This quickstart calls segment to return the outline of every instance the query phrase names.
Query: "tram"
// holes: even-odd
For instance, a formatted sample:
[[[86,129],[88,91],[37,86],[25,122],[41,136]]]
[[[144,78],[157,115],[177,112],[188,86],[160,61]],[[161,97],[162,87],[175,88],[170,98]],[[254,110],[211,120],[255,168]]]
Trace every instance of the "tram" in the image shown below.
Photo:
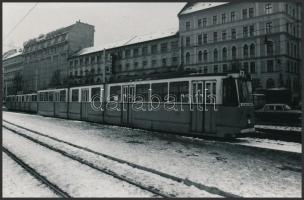
[[[251,80],[237,73],[224,73],[220,74],[209,75],[193,74],[185,76],[175,77],[165,79],[145,80],[139,80],[128,82],[114,82],[106,84],[66,88],[42,90],[38,91],[37,94],[31,94],[12,96],[7,97],[6,101],[9,102],[7,108],[11,110],[15,110],[35,112],[41,115],[55,117],[96,122],[163,132],[169,132],[177,134],[201,136],[222,137],[236,137],[242,133],[253,131],[254,121],[254,109],[252,95]],[[22,106],[17,106],[16,102],[22,103]]]

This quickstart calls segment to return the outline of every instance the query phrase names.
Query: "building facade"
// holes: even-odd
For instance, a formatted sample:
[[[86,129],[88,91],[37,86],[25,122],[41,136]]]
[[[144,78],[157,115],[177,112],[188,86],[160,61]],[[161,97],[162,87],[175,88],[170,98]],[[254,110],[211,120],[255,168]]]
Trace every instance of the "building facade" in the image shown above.
[[[137,36],[127,40],[99,47],[92,47],[81,50],[72,56],[69,60],[70,65],[69,70],[69,74],[72,79],[74,84],[104,83],[105,82],[128,81],[158,77],[171,74],[178,71],[180,64],[179,60],[180,54],[178,40],[179,42],[177,31],[172,31],[170,32],[158,33],[149,35]]]
[[[244,71],[251,75],[253,82],[253,88],[257,93],[260,89],[273,88],[289,88],[295,100],[300,98],[300,68],[301,8],[299,4],[290,2],[257,2],[217,3],[198,2],[196,3],[187,3],[178,14],[179,26],[177,30],[129,38],[123,41],[99,47],[94,46],[94,26],[79,22],[67,27],[49,33],[30,40],[24,43],[24,50],[20,57],[22,57],[23,81],[23,92],[28,93],[42,89],[80,85],[98,84],[109,82],[129,81],[167,77],[189,73],[206,74]]]
[[[66,84],[68,71],[68,57],[83,48],[93,46],[94,42],[94,26],[78,21],[73,25],[56,30],[46,34],[42,34],[37,38],[32,39],[24,43],[24,49],[23,53],[24,61],[24,92],[26,93],[43,89],[61,87]]]
[[[300,42],[301,32],[300,27],[301,13],[300,15],[301,7],[295,3],[281,2],[254,2],[232,3],[189,3],[182,9],[178,15],[179,19],[179,30],[184,70],[189,71],[203,73],[215,73],[229,71],[235,71],[243,70],[251,74],[253,81],[253,86],[255,90],[262,88],[272,88],[285,87],[291,90],[295,98],[299,98],[299,92]]]
[[[23,82],[22,78],[23,66],[23,62],[22,49],[16,50],[18,49],[13,49],[3,55],[3,63],[2,61],[3,67],[3,82],[4,82],[3,86],[3,90],[4,96],[11,95],[15,95],[21,92],[22,92],[22,88]]]

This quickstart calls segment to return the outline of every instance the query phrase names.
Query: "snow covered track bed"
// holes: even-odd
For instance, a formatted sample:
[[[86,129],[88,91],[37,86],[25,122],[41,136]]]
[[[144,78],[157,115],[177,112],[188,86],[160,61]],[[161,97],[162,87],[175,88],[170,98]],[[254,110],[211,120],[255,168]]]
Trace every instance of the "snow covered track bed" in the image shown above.
[[[3,118],[8,121],[21,126],[67,142],[63,143],[31,132],[4,122],[2,123],[6,126],[76,157],[81,158],[101,168],[105,168],[146,186],[154,188],[169,196],[184,197],[202,197],[225,196],[215,192],[221,191],[242,197],[300,197],[302,193],[301,176],[301,149],[300,144],[287,142],[267,141],[261,139],[252,141],[248,137],[232,143],[177,136],[168,134],[87,122],[61,119],[11,112],[3,112]],[[45,168],[52,170],[50,181],[56,180],[57,185],[72,196],[95,197],[117,197],[122,196],[127,197],[152,196],[152,193],[138,194],[142,189],[136,187],[138,193],[134,193],[134,189],[128,189],[131,185],[118,179],[109,187],[100,180],[101,173],[76,161],[76,162],[57,152],[52,157],[47,152],[43,157],[41,151],[29,150],[33,145],[40,146],[21,136],[11,133],[3,127],[3,139],[14,136],[23,139],[23,143],[14,141],[4,141],[4,145],[12,145],[10,149],[24,154],[28,153],[33,156],[23,160],[36,169],[37,164],[41,168],[42,163],[46,163]],[[181,178],[175,181],[160,176],[158,172]],[[148,172],[127,164],[132,163],[146,168],[157,173]],[[74,177],[66,180],[57,174],[67,173],[69,177],[73,177],[71,173],[76,170]],[[129,163],[114,161],[98,154],[107,155]],[[188,180],[206,186],[201,189],[193,185],[189,184]],[[39,156],[38,163],[31,164],[31,159],[36,159],[37,151]],[[119,191],[119,184],[126,184],[124,191]],[[243,146],[245,145],[258,145],[262,148]],[[67,144],[83,147],[83,150]],[[181,179],[186,181],[183,183],[177,181]],[[44,151],[53,152],[43,147]],[[82,184],[75,180],[81,179]],[[10,184],[3,185],[11,188]],[[269,146],[276,149],[269,150]],[[57,178],[51,179],[54,175]],[[44,169],[44,173],[49,172]]]
[[[25,128],[6,121],[5,122],[7,125],[2,126],[7,129],[34,142],[79,162],[110,175],[146,190],[147,190],[161,197],[197,196],[218,197],[222,196],[225,197],[240,197],[238,196],[221,190],[215,187],[209,187],[200,183],[178,177],[155,170],[104,154],[93,151],[93,150],[69,143],[53,137],[50,137],[42,133]],[[162,189],[165,184],[167,186]]]
[[[121,181],[117,181],[116,176],[110,175],[114,177],[109,177],[109,175],[98,173],[97,168],[93,168],[85,163],[72,158],[67,156],[69,155],[61,155],[54,150],[50,151],[50,148],[41,144],[38,145],[38,141],[34,142],[30,137],[24,137],[20,134],[6,130],[4,138],[4,145],[6,149],[10,149],[10,152],[23,160],[27,161],[28,165],[35,169],[41,176],[47,177],[50,182],[56,183],[56,185],[66,192],[67,196],[76,197],[87,197],[96,196],[101,197],[106,196],[117,197],[122,197],[126,196],[131,197],[149,197],[162,196],[154,193],[153,191],[135,184],[130,184],[130,182],[125,183]]]
[[[33,176],[38,180],[44,184],[48,187],[56,194],[60,197],[67,198],[71,197],[65,192],[59,188],[54,184],[47,180],[47,178],[39,174],[36,170],[32,168],[15,155],[7,149],[4,147],[2,147],[2,151],[8,155],[6,156],[8,156],[12,159],[22,167],[29,173]]]

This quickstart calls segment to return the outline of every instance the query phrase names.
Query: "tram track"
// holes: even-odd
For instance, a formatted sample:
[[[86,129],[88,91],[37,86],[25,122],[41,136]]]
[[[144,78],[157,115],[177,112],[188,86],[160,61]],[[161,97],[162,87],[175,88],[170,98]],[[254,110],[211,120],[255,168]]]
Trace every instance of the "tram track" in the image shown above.
[[[76,156],[74,156],[66,152],[47,144],[27,135],[21,133],[5,126],[2,126],[5,128],[15,134],[29,140],[34,143],[44,147],[55,152],[60,154],[72,160],[79,162],[79,163],[89,167],[102,173],[108,175],[125,182],[136,187],[149,192],[153,194],[154,196],[159,197],[167,198],[171,197],[175,197],[175,196],[171,194],[167,194],[160,192],[157,188],[149,187],[146,186],[133,180],[123,176],[121,176],[114,172],[108,169],[104,168],[102,168],[88,161]]]
[[[31,175],[36,179],[45,185],[56,194],[60,197],[65,198],[71,198],[71,196],[66,192],[61,189],[55,184],[51,182],[45,177],[39,173],[33,168],[30,166],[17,156],[6,148],[2,146],[2,151],[7,155],[19,165],[27,172]]]
[[[187,179],[182,178],[169,174],[150,168],[133,163],[128,161],[105,154],[100,152],[97,152],[91,149],[74,144],[45,134],[16,124],[5,120],[3,121],[11,125],[30,132],[37,135],[47,138],[52,140],[75,148],[87,152],[94,154],[118,163],[127,165],[136,169],[156,175],[157,175],[170,180],[186,186],[193,186],[200,190],[213,194],[225,197],[240,197],[240,196],[224,191],[216,187],[209,186]],[[87,160],[70,154],[62,150],[40,141],[19,131],[17,131],[3,124],[3,127],[15,133],[36,143],[70,158],[97,170],[129,183],[136,186],[149,191],[156,195],[163,197],[175,197],[175,194],[166,194],[162,193],[159,189],[148,186],[144,186],[140,184],[135,181],[130,179],[125,176],[121,176],[109,169],[105,168],[101,168]]]

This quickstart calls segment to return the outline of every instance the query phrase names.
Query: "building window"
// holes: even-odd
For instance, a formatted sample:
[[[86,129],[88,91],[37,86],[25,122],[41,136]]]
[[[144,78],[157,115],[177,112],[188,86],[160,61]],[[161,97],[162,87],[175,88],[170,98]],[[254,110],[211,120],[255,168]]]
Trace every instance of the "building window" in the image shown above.
[[[147,61],[143,60],[145,61],[142,61],[142,66],[145,67],[147,66]]]
[[[255,33],[254,29],[254,25],[250,25],[249,27],[249,31],[250,37],[253,37],[254,35],[254,31]]]
[[[152,45],[151,48],[151,52],[152,54],[156,54],[157,52],[157,45],[155,44],[156,45]]]
[[[243,28],[243,36],[244,38],[248,37],[248,28],[249,27],[245,26]]]
[[[256,73],[255,62],[250,62],[250,73]]]
[[[247,9],[243,9],[242,12],[243,19],[247,19]]]
[[[151,62],[153,67],[155,67],[157,63],[156,60],[152,60],[152,62]]]
[[[287,55],[290,55],[290,46],[288,40],[286,45]]]
[[[128,49],[126,50],[125,51],[125,58],[129,58],[130,56],[130,50]]]
[[[186,54],[186,64],[190,64],[190,53],[188,51]]]
[[[271,55],[273,55],[274,50],[273,47],[274,49],[273,42],[272,41],[268,41],[266,45],[266,51],[268,56]]]
[[[248,62],[244,62],[243,67],[244,65],[244,70],[247,74],[248,72],[248,67],[249,69],[248,64]]]
[[[248,45],[246,45],[248,44],[244,45],[243,50],[243,54],[244,58],[247,58],[248,56]]]
[[[198,36],[198,45],[202,45],[202,35],[200,33]]]
[[[178,41],[172,41],[171,44],[171,49],[173,50],[178,49]]]
[[[190,21],[187,21],[186,24],[186,30],[189,31],[190,29],[190,24],[191,26]]]
[[[167,60],[168,59],[164,58],[162,60],[162,66],[166,66],[167,64]]]
[[[218,65],[214,65],[214,73],[218,73]]]
[[[216,49],[214,49],[213,56],[214,57],[214,61],[218,61],[218,50]]]
[[[190,37],[188,37],[190,36],[186,37],[186,47],[190,47]]]
[[[142,48],[142,55],[145,56],[148,54],[148,48],[149,47],[145,46],[143,47]]]
[[[270,34],[272,31],[272,22],[268,22],[267,24],[266,22],[266,34]]]
[[[267,60],[267,72],[269,72],[269,73],[274,71],[274,64],[273,60]]]
[[[204,73],[207,74],[208,72],[208,66],[204,66]]]
[[[222,14],[222,24],[226,23],[226,14]]]
[[[207,50],[204,50],[203,58],[206,63],[208,60],[208,54]]]
[[[234,39],[232,40],[236,39],[236,31],[233,27],[233,29],[231,29],[231,39]]]
[[[223,64],[223,72],[227,72],[228,70],[227,64]]]
[[[202,59],[203,55],[202,51],[199,51],[198,54],[198,61],[201,62],[202,62]]]
[[[233,12],[235,11],[231,12],[231,22],[235,21],[235,12]]]
[[[179,57],[172,57],[172,64],[177,64],[178,58]]]
[[[213,25],[216,25],[217,23],[217,16],[213,16]]]
[[[203,43],[206,44],[207,44],[207,34],[203,34]]]
[[[134,62],[134,68],[137,68],[138,66],[138,62]]]
[[[251,44],[250,47],[250,55],[251,57],[255,57],[255,44]]]
[[[207,25],[207,19],[205,18],[203,18],[203,27],[205,28]]]
[[[265,10],[266,14],[271,14],[273,12],[272,8],[272,4],[271,3],[267,3],[265,6]]]
[[[214,42],[217,42],[217,32],[214,32],[213,34],[213,38]]]
[[[167,43],[162,43],[161,46],[161,51],[162,53],[166,53],[167,51]]]
[[[232,59],[236,59],[237,51],[236,47],[234,45],[232,48]]]
[[[227,59],[227,49],[225,46],[222,51],[222,55],[224,61],[225,60]]]
[[[285,4],[285,11],[288,15],[288,4]]]
[[[222,31],[222,41],[225,41],[227,39],[227,35],[226,31]]]
[[[202,24],[202,20],[200,19],[198,19],[197,23],[198,21],[197,25],[198,23],[198,28],[201,28]]]
[[[138,56],[139,52],[139,49],[137,48],[136,47],[133,51],[133,56],[136,56],[134,57]]]
[[[255,17],[254,16],[254,8],[249,8],[249,18]]]
[[[266,88],[274,88],[275,86],[274,80],[270,78],[269,78],[266,83]]]

